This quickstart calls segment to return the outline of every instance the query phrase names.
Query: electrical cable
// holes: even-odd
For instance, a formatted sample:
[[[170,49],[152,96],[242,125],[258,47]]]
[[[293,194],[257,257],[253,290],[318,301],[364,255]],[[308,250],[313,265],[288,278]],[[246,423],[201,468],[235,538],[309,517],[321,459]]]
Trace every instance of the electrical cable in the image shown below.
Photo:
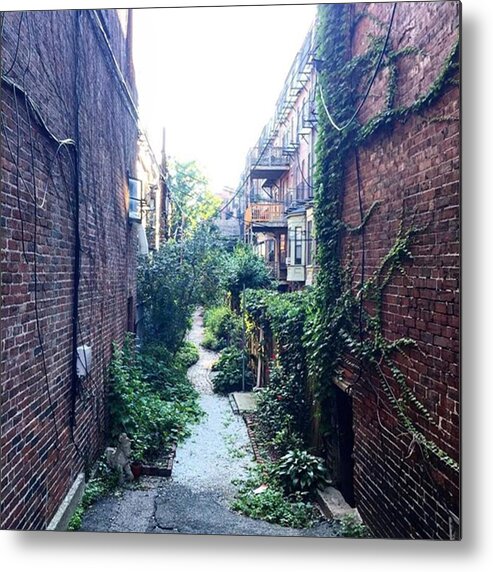
[[[20,43],[20,39],[21,35],[20,33],[23,20],[25,12],[21,10],[21,12],[17,34],[17,41],[13,59],[10,66],[6,72],[1,71],[3,76],[3,74],[7,75],[11,72],[16,62],[18,54]],[[3,28],[2,30],[2,35],[3,33]]]
[[[358,323],[360,344],[362,344],[364,336],[363,329],[363,292],[365,276],[366,250],[366,246],[364,222],[364,216],[362,200],[362,195],[360,169],[359,156],[357,148],[354,149],[355,158],[355,164],[357,184],[358,206],[359,207],[361,230],[361,238],[362,242],[361,246],[362,250],[361,257],[361,266],[360,289],[359,310]],[[362,358],[359,362],[357,380],[353,383],[357,383],[361,379],[362,373]]]
[[[70,145],[74,145],[75,143],[72,139],[66,138],[60,138],[53,134],[43,117],[35,103],[25,90],[25,89],[15,82],[6,76],[2,76],[2,81],[7,85],[13,90],[15,89],[21,93],[28,103],[32,111],[37,122],[43,129],[48,136],[54,141],[58,144],[63,143]]]
[[[101,35],[103,39],[112,63],[112,69],[116,72],[116,76],[123,90],[127,102],[131,109],[129,109],[134,119],[138,124],[139,117],[138,108],[135,102],[114,53],[110,42],[100,18],[97,10],[87,10],[91,21]],[[147,140],[147,136],[145,132],[141,132]]]
[[[320,84],[319,85],[319,93],[322,105],[324,110],[331,125],[336,131],[341,132],[348,128],[353,122],[359,113],[366,101],[379,71],[384,55],[386,51],[394,19],[397,3],[394,3],[385,40],[384,45],[380,53],[378,61],[364,96],[362,100],[348,121],[341,126],[338,126],[328,108],[326,104]]]
[[[310,190],[313,190],[314,186],[305,178],[303,171],[301,168],[299,161],[299,155],[297,152],[296,157],[296,165],[300,173],[304,183],[305,183]]]
[[[29,106],[25,99],[25,107],[28,120],[29,144],[32,174],[32,181],[34,197],[34,205],[33,222],[34,226],[33,235],[33,268],[34,290],[34,306],[36,326],[39,345],[41,352],[42,362],[46,389],[55,432],[55,448],[57,455],[57,464],[60,460],[60,444],[59,433],[49,384],[49,380],[44,343],[42,335],[39,313],[38,286],[37,251],[37,189],[35,171],[34,146],[34,141],[32,133],[32,126]],[[17,120],[19,123],[19,116]]]
[[[72,312],[72,375],[70,397],[70,418],[69,422],[71,438],[76,450],[81,458],[85,459],[78,446],[75,440],[74,431],[76,424],[76,403],[79,381],[77,374],[77,363],[78,355],[77,351],[78,331],[79,288],[80,276],[81,250],[79,221],[80,213],[80,165],[79,161],[80,145],[79,146],[80,128],[79,122],[80,114],[80,110],[79,87],[78,83],[80,75],[79,65],[80,29],[80,10],[77,10],[75,15],[76,39],[74,43],[75,75],[74,97],[75,101],[75,136],[76,146],[74,156],[74,170],[75,180],[74,189],[75,193],[74,210],[74,266]]]

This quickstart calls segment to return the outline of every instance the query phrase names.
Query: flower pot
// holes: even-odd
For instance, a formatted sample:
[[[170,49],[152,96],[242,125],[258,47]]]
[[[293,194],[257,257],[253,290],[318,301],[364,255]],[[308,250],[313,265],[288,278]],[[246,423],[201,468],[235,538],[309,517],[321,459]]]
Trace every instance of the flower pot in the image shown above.
[[[132,462],[130,466],[134,479],[137,479],[141,476],[142,472],[142,463],[140,462]]]

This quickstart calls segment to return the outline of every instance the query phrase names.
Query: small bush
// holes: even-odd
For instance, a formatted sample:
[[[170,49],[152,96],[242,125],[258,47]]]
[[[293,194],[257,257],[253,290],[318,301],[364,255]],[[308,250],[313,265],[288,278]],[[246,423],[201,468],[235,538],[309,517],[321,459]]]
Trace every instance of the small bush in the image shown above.
[[[347,514],[341,518],[339,522],[341,527],[340,532],[340,536],[346,537],[357,538],[370,538],[371,536],[368,528],[358,519],[356,515],[352,514]]]
[[[226,306],[218,306],[207,309],[204,315],[204,319],[205,333],[202,345],[207,348],[216,351],[221,350],[231,345],[237,345],[241,337],[241,318],[235,314]]]
[[[288,494],[297,493],[313,493],[320,486],[327,485],[329,482],[326,468],[323,463],[322,459],[302,450],[293,450],[284,455],[278,462],[276,466],[275,472],[286,493]]]
[[[183,368],[187,369],[199,361],[199,351],[195,344],[189,341],[185,341],[182,345],[178,351],[176,355],[176,359]]]
[[[213,367],[213,371],[217,372],[213,379],[213,387],[215,392],[221,394],[225,394],[230,392],[242,390],[243,352],[235,347],[229,347],[223,351],[218,360]],[[248,367],[247,357],[245,354],[245,390],[253,388],[253,375],[251,371]]]
[[[110,386],[109,401],[110,423],[110,438],[115,442],[121,432],[125,432],[133,441],[133,450],[134,458],[151,460],[161,454],[173,443],[180,441],[190,434],[189,425],[197,421],[200,416],[197,393],[187,379],[185,366],[179,359],[171,358],[166,350],[153,346],[141,355],[134,351],[132,340],[128,338],[123,348],[114,347],[114,355],[110,365]],[[155,356],[161,356],[162,361]]]
[[[252,518],[257,519],[287,527],[298,528],[308,528],[314,525],[320,518],[312,505],[308,503],[299,495],[294,495],[289,498],[285,496],[281,486],[267,474],[258,470],[253,472],[251,477],[243,484],[232,506],[233,510]],[[255,489],[265,483],[267,488],[264,492],[254,493]]]

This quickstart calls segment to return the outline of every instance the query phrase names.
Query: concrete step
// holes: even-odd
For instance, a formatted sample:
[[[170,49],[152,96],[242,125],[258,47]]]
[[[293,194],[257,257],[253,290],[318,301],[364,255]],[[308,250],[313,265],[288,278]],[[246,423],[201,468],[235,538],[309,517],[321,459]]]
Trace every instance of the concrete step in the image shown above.
[[[339,520],[346,515],[353,515],[356,517],[357,521],[361,523],[361,518],[356,508],[352,508],[345,500],[340,491],[334,487],[330,486],[322,490],[317,490],[317,501],[322,511],[326,518]]]

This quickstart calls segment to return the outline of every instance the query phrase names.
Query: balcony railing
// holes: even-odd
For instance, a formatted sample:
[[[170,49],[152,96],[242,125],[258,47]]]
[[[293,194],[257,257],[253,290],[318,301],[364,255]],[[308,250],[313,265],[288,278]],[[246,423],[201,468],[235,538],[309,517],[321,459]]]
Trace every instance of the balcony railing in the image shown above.
[[[296,201],[300,202],[309,199],[313,197],[313,191],[309,184],[305,182],[301,182],[303,183],[299,183],[296,187]]]
[[[245,221],[247,224],[258,223],[265,223],[263,224],[273,223],[279,225],[284,224],[286,220],[285,215],[285,204],[280,202],[266,202],[262,203],[252,203],[246,208],[245,215]]]
[[[250,163],[251,167],[258,166],[276,167],[279,166],[289,166],[289,160],[286,151],[283,147],[276,147],[268,146],[267,149],[256,147],[251,150],[250,157]]]

